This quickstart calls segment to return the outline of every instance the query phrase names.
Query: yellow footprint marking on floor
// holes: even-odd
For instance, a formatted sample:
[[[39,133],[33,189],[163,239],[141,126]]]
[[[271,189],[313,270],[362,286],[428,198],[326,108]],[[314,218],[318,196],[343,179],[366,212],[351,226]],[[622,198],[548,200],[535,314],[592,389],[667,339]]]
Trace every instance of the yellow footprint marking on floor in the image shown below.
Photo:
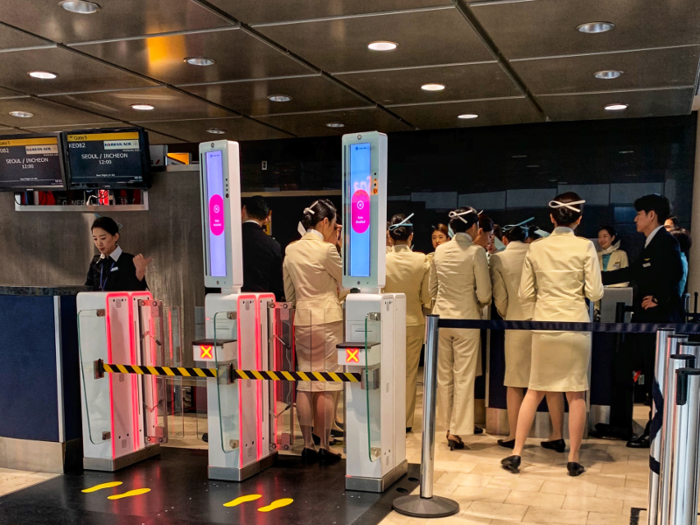
[[[254,501],[263,497],[259,494],[249,494],[251,495],[242,496],[235,499],[226,503],[224,503],[223,507],[235,507],[241,504],[248,502]]]
[[[132,497],[140,495],[145,494],[152,490],[149,488],[142,488],[140,489],[135,489],[122,494],[113,495],[108,497],[109,500],[117,500],[129,497]]]
[[[116,487],[124,484],[120,481],[115,481],[101,484],[82,490],[83,493],[92,493],[101,490]]]
[[[294,500],[290,498],[285,498],[274,501],[270,504],[268,506],[262,507],[257,510],[260,512],[269,512],[280,508],[285,507],[293,503]]]

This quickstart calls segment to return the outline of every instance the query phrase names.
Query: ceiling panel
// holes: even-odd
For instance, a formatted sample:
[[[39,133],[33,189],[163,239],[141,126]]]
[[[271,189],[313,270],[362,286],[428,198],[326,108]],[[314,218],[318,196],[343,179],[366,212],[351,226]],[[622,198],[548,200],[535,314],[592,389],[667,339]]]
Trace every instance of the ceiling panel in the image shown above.
[[[72,125],[79,125],[93,122],[100,118],[93,114],[53,103],[48,100],[30,97],[22,98],[0,99],[0,117],[3,123],[25,128],[29,126]],[[8,115],[12,111],[22,111],[35,114],[32,118],[19,118]]]
[[[182,140],[174,138],[152,131],[148,131],[148,135],[149,145],[162,145],[173,144],[186,143],[187,141]]]
[[[278,43],[303,57],[327,72],[347,72],[493,60],[493,57],[459,12],[453,8],[429,11],[402,13],[261,27],[257,29]],[[369,50],[367,44],[378,40],[387,40],[397,43],[398,47],[394,51],[382,52]]]
[[[412,130],[413,128],[382,110],[373,108],[371,109],[352,109],[341,111],[307,113],[262,117],[258,119],[301,137],[308,137],[338,135],[375,130],[386,133],[391,132]],[[343,128],[332,128],[327,126],[328,123],[339,123],[344,124]]]
[[[84,56],[62,48],[50,48],[7,52],[0,54],[0,85],[30,94],[42,94],[111,89],[122,89],[153,86],[158,84]],[[48,71],[58,75],[57,79],[49,80],[36,79],[29,76],[29,71]]]
[[[0,98],[11,98],[13,97],[22,96],[22,94],[9,89],[3,88],[0,87]]]
[[[147,118],[151,120],[169,120],[195,118],[207,118],[227,116],[232,113],[195,98],[166,87],[131,90],[73,94],[75,95],[61,95],[49,97],[50,100],[55,100],[71,106],[95,112],[108,117],[130,121]],[[138,111],[131,108],[135,104],[149,104],[155,107],[150,111]]]
[[[77,46],[80,50],[129,69],[171,84],[186,84],[294,75],[310,74],[312,70],[241,30],[234,29],[214,32],[195,33]],[[202,67],[188,64],[183,60],[188,57],[207,57],[217,61],[214,65]]]
[[[133,125],[118,121],[101,121],[99,122],[85,123],[78,126],[67,125],[38,126],[36,127],[28,126],[23,127],[32,132],[56,132],[89,129],[112,128],[116,128],[133,127]]]
[[[6,135],[23,134],[27,133],[26,131],[22,131],[9,127],[4,127],[0,126],[0,135]]]
[[[322,76],[274,79],[246,82],[239,82],[183,87],[183,89],[248,115],[262,115],[358,107],[370,104],[348,90]],[[292,98],[287,102],[271,102],[267,97],[272,95],[285,95]]]
[[[648,0],[538,0],[522,2],[492,2],[488,4],[473,6],[473,12],[500,49],[509,59],[579,54],[691,44],[700,44],[700,4],[695,0],[676,0],[670,1]],[[577,30],[578,25],[599,21],[612,22],[617,25],[611,32],[585,35]]]
[[[255,24],[314,19],[319,18],[395,11],[440,6],[450,6],[450,0],[304,0],[289,0],[282,2],[278,0],[209,0],[212,4],[220,8],[236,18],[248,24]]]
[[[211,140],[258,140],[267,139],[290,138],[290,135],[253,121],[240,117],[231,118],[188,120],[161,122],[138,122],[138,124],[150,129],[179,137],[190,142],[203,142]],[[225,131],[224,135],[207,133],[206,129],[217,129]]]
[[[44,40],[7,26],[0,24],[0,50],[31,47],[47,45],[49,43]],[[0,11],[2,18],[4,18],[2,11]]]
[[[681,48],[671,48],[619,53],[589,55],[510,62],[534,94],[593,92],[694,85],[700,54],[700,46]],[[624,72],[619,78],[608,80],[602,80],[595,77],[595,73],[604,70],[616,70]]]
[[[479,64],[378,71],[337,75],[340,79],[381,104],[404,104],[515,96],[521,96],[520,92],[497,62]],[[428,83],[435,83],[447,86],[441,91],[422,91],[421,86]]]
[[[543,120],[530,102],[524,98],[510,99],[452,102],[437,104],[425,104],[405,106],[393,106],[388,109],[392,111],[421,129],[472,127],[541,122]],[[477,114],[479,118],[469,119],[459,119],[458,116],[464,114]]]
[[[592,94],[566,95],[545,95],[538,98],[546,113],[552,120],[590,120],[614,118],[634,118],[664,116],[688,114],[691,107],[695,88],[681,89],[655,90]],[[630,104],[626,111],[605,111],[604,106],[616,103]]]
[[[0,19],[4,22],[61,43],[69,43],[141,36],[169,32],[205,29],[230,26],[229,22],[191,0],[126,0],[98,2],[102,8],[97,12],[89,15],[71,13],[63,9],[57,0],[34,0],[28,1],[0,0]]]

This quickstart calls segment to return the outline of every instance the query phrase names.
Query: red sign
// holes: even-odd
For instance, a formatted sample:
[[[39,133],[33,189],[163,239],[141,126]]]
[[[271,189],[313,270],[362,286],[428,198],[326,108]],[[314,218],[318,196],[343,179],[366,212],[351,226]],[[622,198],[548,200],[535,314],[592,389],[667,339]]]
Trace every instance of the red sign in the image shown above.
[[[355,348],[357,349],[346,349],[346,363],[358,363],[359,365],[359,349]]]
[[[203,359],[213,359],[213,353],[212,355],[213,346],[209,345],[210,346],[200,345],[200,358]]]

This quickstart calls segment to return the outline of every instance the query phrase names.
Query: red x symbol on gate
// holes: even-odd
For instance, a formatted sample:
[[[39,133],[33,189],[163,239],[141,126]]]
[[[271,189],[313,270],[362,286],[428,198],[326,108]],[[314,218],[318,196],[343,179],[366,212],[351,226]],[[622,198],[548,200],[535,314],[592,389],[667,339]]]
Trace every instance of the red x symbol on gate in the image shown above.
[[[359,363],[359,349],[354,349],[348,348],[346,351],[346,363]]]
[[[212,350],[213,350],[213,346],[209,345],[210,346],[201,345],[200,348],[200,358],[203,359],[213,359]]]

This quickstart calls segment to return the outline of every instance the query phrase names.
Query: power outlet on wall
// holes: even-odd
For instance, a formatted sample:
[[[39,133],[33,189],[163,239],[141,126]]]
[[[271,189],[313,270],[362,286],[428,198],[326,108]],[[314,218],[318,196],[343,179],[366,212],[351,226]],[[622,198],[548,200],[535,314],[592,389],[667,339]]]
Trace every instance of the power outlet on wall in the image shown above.
[[[266,162],[268,161],[262,161],[262,169],[263,171],[267,170],[268,163]]]

